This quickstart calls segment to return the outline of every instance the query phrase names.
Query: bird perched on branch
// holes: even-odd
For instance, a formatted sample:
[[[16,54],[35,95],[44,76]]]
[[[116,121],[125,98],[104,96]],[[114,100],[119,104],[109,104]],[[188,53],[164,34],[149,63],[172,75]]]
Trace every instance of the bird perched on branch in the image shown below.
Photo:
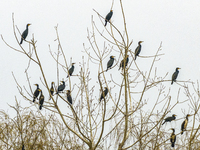
[[[137,48],[135,50],[135,61],[138,55],[139,57],[139,53],[141,52],[141,46],[142,48],[141,43],[144,41],[139,41],[138,44]]]
[[[37,84],[33,84],[38,87],[36,89],[34,92],[33,97],[33,102],[35,102],[35,100],[38,96],[40,92],[39,87],[39,85]]]
[[[103,98],[104,100],[108,92],[108,88],[106,87],[103,88],[105,89],[101,94],[100,99],[100,103]]]
[[[39,109],[41,110],[43,106],[44,100],[44,96],[41,89],[39,89],[40,93],[41,93],[39,99]]]
[[[186,132],[186,128],[188,123],[188,117],[192,115],[188,114],[187,113],[186,118],[182,124],[181,127],[181,133],[182,135],[185,130]]]
[[[110,59],[107,64],[107,70],[106,70],[107,72],[109,68],[111,68],[114,62],[114,57],[116,56],[110,56]]]
[[[27,24],[26,26],[26,30],[22,33],[21,38],[21,40],[20,44],[22,44],[23,40],[25,40],[28,34],[28,27],[32,24]]]
[[[178,66],[172,76],[172,79],[171,84],[173,84],[173,82],[176,82],[177,77],[179,73],[179,69],[182,69],[180,68]]]
[[[65,83],[66,82],[62,81],[61,80],[62,84],[58,86],[58,89],[56,94],[58,94],[58,93],[63,91],[65,88]]]
[[[72,104],[72,102],[71,91],[69,90],[67,90],[67,99],[70,104]]]
[[[165,118],[165,120],[162,125],[166,122],[170,122],[174,120],[175,120],[177,115],[173,114],[172,117],[169,117]]]
[[[125,66],[126,67],[129,61],[129,55],[127,55],[127,58],[125,58],[121,61],[119,69],[120,71],[120,68],[124,69],[124,64]]]
[[[74,64],[76,63],[72,63],[72,65],[70,69],[68,71],[68,76],[67,77],[71,76],[74,71]]]
[[[172,147],[176,146],[175,145],[176,140],[175,129],[173,128],[170,129],[173,131],[170,138],[171,146]]]
[[[51,85],[50,92],[50,96],[49,101],[51,99],[51,95],[52,97],[54,93],[54,82],[52,82]]]
[[[113,14],[113,10],[109,10],[111,11],[106,15],[105,22],[105,27],[107,24],[107,22],[109,22]]]

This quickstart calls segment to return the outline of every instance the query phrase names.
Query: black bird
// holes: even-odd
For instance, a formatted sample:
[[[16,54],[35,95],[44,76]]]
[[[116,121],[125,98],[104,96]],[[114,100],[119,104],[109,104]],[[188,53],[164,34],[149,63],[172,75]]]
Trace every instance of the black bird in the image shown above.
[[[172,117],[169,117],[165,118],[165,120],[162,125],[166,122],[170,122],[176,119],[176,115],[174,114],[173,113]]]
[[[107,70],[106,70],[107,72],[109,68],[111,68],[114,62],[114,57],[116,56],[110,56],[110,59],[107,64]]]
[[[105,22],[105,27],[107,24],[107,22],[109,22],[113,14],[113,10],[109,10],[111,11],[106,15]]]
[[[49,101],[51,99],[51,95],[52,97],[54,93],[54,82],[51,83],[50,93],[50,97]]]
[[[35,100],[38,96],[40,92],[39,89],[39,85],[37,84],[33,84],[37,86],[36,90],[34,91],[33,98],[33,102],[35,102]]]
[[[171,143],[171,147],[174,147],[175,145],[176,140],[175,129],[173,128],[170,129],[173,131],[170,138]]]
[[[72,104],[72,102],[71,91],[69,90],[67,90],[67,99],[70,104]]]
[[[120,68],[124,69],[124,64],[125,62],[125,67],[126,67],[129,61],[129,56],[128,54],[126,59],[125,58],[121,61],[119,69],[120,71]],[[124,61],[126,60],[126,62]]]
[[[171,84],[173,84],[173,82],[176,82],[177,77],[179,73],[179,69],[182,69],[180,68],[178,66],[172,76],[172,79]]]
[[[68,76],[67,77],[71,76],[74,71],[74,64],[76,63],[72,63],[72,65],[70,69],[68,71]]]
[[[186,118],[182,124],[181,127],[181,133],[182,135],[185,130],[186,132],[186,128],[188,123],[188,117],[192,115],[187,114],[186,117]]]
[[[57,94],[65,89],[65,83],[66,82],[62,81],[61,80],[62,84],[58,86],[58,89],[56,94]]]
[[[101,94],[100,99],[100,103],[101,101],[101,100],[105,98],[108,92],[108,88],[106,86],[105,89]]]
[[[28,26],[32,24],[27,24],[26,26],[26,30],[22,33],[21,37],[21,41],[20,44],[22,44],[23,40],[25,40],[28,34]]]
[[[142,48],[141,43],[144,41],[139,41],[138,44],[137,48],[135,50],[135,61],[138,55],[139,57],[139,53],[141,52],[141,46]]]
[[[40,93],[41,93],[39,99],[39,109],[41,110],[43,106],[44,100],[44,96],[42,92],[43,91],[39,89]]]

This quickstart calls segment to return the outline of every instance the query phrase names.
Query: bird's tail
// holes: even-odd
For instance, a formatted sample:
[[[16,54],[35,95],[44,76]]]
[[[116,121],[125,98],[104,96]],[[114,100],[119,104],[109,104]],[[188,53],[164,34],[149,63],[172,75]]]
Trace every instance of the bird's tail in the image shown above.
[[[107,24],[107,20],[105,20],[105,27]]]
[[[171,83],[172,86],[173,82],[173,80]]]
[[[181,133],[182,135],[184,131],[181,131]]]
[[[165,124],[165,120],[162,124],[163,126]]]
[[[33,102],[35,102],[35,96],[33,99]]]
[[[44,105],[40,105],[39,108],[41,110],[43,106]]]
[[[171,147],[174,147],[175,145],[175,143],[173,143],[172,142]]]
[[[135,56],[135,61],[137,57],[138,56]]]
[[[23,40],[23,38],[21,38],[21,40],[20,44],[22,44]]]

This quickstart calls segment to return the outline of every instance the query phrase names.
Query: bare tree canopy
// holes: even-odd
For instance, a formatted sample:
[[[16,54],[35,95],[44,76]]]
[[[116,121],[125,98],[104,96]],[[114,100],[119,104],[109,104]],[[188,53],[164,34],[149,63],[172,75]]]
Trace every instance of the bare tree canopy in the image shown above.
[[[122,0],[119,0],[119,4],[115,4],[120,6],[121,16],[115,17],[114,2],[112,4],[110,10],[104,10],[108,13],[105,17],[101,13],[94,9],[94,16],[91,17],[91,28],[87,28],[87,37],[88,43],[83,45],[83,51],[76,55],[82,55],[82,60],[75,62],[70,56],[70,51],[63,48],[67,47],[59,35],[59,26],[55,26],[57,48],[49,46],[49,52],[47,55],[51,56],[51,60],[47,60],[45,56],[40,54],[40,48],[33,33],[28,32],[28,26],[30,29],[33,25],[28,24],[24,32],[19,31],[13,16],[13,31],[18,47],[13,46],[1,36],[2,39],[9,48],[28,58],[27,67],[24,74],[27,82],[25,84],[19,83],[13,72],[13,76],[20,94],[23,99],[29,102],[30,106],[22,107],[16,97],[16,106],[10,105],[16,112],[16,117],[12,118],[3,110],[0,115],[1,119],[0,127],[1,133],[0,149],[52,149],[81,150],[85,149],[94,150],[111,150],[115,149],[122,150],[145,150],[150,149],[154,150],[175,148],[183,150],[188,149],[195,150],[199,148],[199,111],[200,107],[199,98],[199,85],[198,81],[194,82],[187,80],[180,80],[179,77],[182,72],[179,67],[175,66],[171,70],[175,70],[174,74],[169,75],[168,71],[160,73],[157,65],[165,56],[162,50],[162,42],[158,43],[157,49],[151,51],[147,53],[148,49],[141,46],[146,44],[144,40],[139,41],[135,41],[130,36],[127,23],[126,12],[123,7]],[[32,71],[34,65],[40,71],[38,83],[33,83],[30,72]],[[48,71],[57,74],[53,81],[49,79]],[[115,23],[113,17],[122,19],[123,21],[120,25]],[[183,116],[178,116],[174,110],[177,106],[180,110]],[[31,36],[31,40],[26,39],[27,35]],[[140,65],[145,63],[145,68]],[[24,45],[29,46],[25,48]]]

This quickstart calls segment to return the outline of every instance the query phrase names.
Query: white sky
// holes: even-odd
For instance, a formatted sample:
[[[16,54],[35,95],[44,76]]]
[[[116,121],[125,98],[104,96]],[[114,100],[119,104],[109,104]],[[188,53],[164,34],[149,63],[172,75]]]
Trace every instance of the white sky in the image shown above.
[[[142,50],[140,55],[145,56],[154,55],[162,40],[162,53],[166,54],[162,58],[156,65],[159,76],[163,76],[169,71],[168,78],[169,80],[176,67],[181,68],[178,80],[190,80],[195,81],[199,79],[200,73],[200,63],[199,59],[200,53],[200,21],[199,17],[200,11],[200,0],[189,1],[183,0],[136,0],[138,1],[123,0],[124,7],[129,35],[129,38],[134,41],[130,49],[135,50],[138,41],[142,39]],[[83,54],[83,43],[88,47],[90,46],[87,39],[87,28],[91,29],[91,16],[93,15],[96,24],[103,32],[104,28],[97,15],[93,10],[94,9],[104,16],[108,13],[111,7],[112,1],[104,0],[78,0],[74,1],[54,0],[28,0],[0,0],[0,33],[9,44],[16,48],[20,48],[15,40],[12,27],[12,13],[14,13],[15,23],[21,32],[24,32],[27,22],[32,24],[29,28],[29,34],[26,40],[30,40],[33,33],[36,40],[39,56],[44,64],[44,69],[48,75],[49,84],[56,79],[56,70],[50,71],[52,64],[54,67],[54,62],[50,55],[48,45],[50,44],[52,49],[56,52],[56,44],[55,40],[56,36],[54,28],[57,24],[62,45],[69,63],[71,56],[76,63],[75,74],[78,74],[79,65]],[[25,56],[10,49],[0,39],[0,47],[1,51],[0,60],[0,67],[1,73],[0,80],[1,88],[0,92],[1,98],[0,105],[0,109],[8,110],[8,104],[15,105],[15,96],[26,106],[31,104],[20,97],[11,73],[13,71],[17,79],[22,86],[27,86],[26,77],[24,73],[28,60]],[[115,0],[113,8],[114,13],[111,22],[123,32],[122,17],[119,2]],[[40,80],[41,75],[36,65],[32,65],[29,71],[33,90],[36,88],[32,85],[36,83],[41,83]],[[137,58],[137,63],[144,71],[148,70],[149,63],[152,59],[142,58]],[[171,89],[171,94],[176,95],[179,87],[175,83]],[[23,42],[22,46],[28,50],[28,44]],[[118,67],[113,69],[113,74],[118,73]],[[177,111],[173,112],[179,114],[179,117],[183,117],[181,112]],[[105,40],[99,40],[101,46]],[[104,63],[105,67],[108,59],[105,59]],[[166,84],[170,89],[170,82]],[[61,75],[61,78],[65,78],[65,75]],[[19,38],[21,36],[17,33]]]

